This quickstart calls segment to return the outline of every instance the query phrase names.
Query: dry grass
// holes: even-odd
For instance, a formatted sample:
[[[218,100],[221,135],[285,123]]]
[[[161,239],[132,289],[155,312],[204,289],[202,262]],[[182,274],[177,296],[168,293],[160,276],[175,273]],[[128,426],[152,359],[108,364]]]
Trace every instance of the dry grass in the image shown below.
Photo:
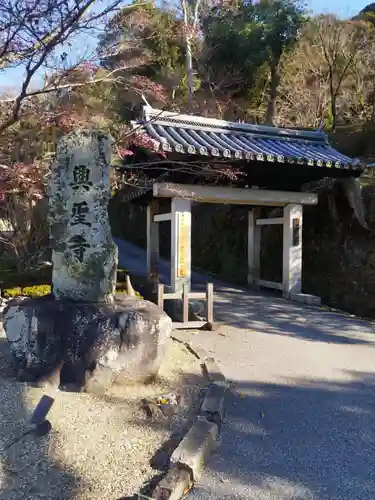
[[[172,434],[192,417],[204,382],[201,374],[199,361],[182,345],[171,341],[166,359],[162,367],[159,379],[147,386],[116,387],[103,398],[87,394],[74,394],[51,390],[50,394],[56,399],[49,416],[53,429],[50,435],[43,438],[28,437],[4,452],[0,452],[0,498],[6,500],[46,499],[53,500],[115,500],[134,493],[155,474],[150,464],[156,452],[169,438]],[[0,449],[15,436],[21,432],[25,422],[44,391],[15,382],[6,354],[7,348],[5,339],[0,339]],[[167,392],[182,394],[183,401],[177,413],[170,419],[163,417],[148,419],[140,406],[140,400]]]

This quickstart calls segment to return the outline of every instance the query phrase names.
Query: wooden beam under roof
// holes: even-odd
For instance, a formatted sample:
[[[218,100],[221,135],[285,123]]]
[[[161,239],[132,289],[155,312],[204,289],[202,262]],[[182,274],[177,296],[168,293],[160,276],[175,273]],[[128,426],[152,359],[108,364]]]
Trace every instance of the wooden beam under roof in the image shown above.
[[[204,203],[231,204],[241,205],[268,206],[284,206],[288,204],[317,205],[318,201],[318,194],[301,192],[276,191],[228,187],[209,186],[168,183],[155,183],[153,186],[153,196],[164,198],[182,198]]]

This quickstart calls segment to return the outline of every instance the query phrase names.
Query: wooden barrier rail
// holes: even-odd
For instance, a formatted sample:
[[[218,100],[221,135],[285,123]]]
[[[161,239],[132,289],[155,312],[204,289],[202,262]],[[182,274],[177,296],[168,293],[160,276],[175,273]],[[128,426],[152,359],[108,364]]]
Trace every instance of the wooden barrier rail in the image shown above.
[[[157,303],[160,308],[164,310],[164,300],[182,300],[182,322],[173,322],[172,326],[176,329],[188,329],[205,328],[211,330],[213,329],[213,284],[208,282],[206,292],[189,292],[189,288],[188,285],[183,285],[182,291],[177,292],[165,293],[163,284],[158,284],[158,294]],[[205,308],[206,320],[196,321],[189,321],[189,299],[206,300]]]

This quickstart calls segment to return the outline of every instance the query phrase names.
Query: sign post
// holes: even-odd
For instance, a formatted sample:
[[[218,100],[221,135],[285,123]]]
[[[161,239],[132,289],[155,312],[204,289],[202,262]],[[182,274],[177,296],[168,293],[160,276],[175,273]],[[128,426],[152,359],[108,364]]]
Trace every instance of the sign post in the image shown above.
[[[190,200],[179,198],[173,198],[171,204],[171,211],[172,221],[171,230],[171,288],[173,292],[181,291],[185,283],[190,291],[191,273],[191,204]]]

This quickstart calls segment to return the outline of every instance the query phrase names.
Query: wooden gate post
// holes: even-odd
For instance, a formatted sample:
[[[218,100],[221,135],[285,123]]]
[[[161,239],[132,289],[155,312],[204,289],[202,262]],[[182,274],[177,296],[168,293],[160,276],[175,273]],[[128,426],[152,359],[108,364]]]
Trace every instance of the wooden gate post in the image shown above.
[[[147,275],[149,280],[152,275],[159,275],[159,228],[158,223],[154,221],[154,215],[158,214],[159,208],[159,200],[153,200],[147,207]]]
[[[289,204],[284,207],[283,240],[283,294],[285,298],[291,298],[291,294],[297,294],[301,293],[302,283],[302,236],[303,208],[301,204]]]
[[[257,207],[248,212],[248,274],[247,278],[248,284],[254,286],[260,278],[260,260],[261,238],[261,227],[256,225],[256,221],[259,217],[260,209]]]

